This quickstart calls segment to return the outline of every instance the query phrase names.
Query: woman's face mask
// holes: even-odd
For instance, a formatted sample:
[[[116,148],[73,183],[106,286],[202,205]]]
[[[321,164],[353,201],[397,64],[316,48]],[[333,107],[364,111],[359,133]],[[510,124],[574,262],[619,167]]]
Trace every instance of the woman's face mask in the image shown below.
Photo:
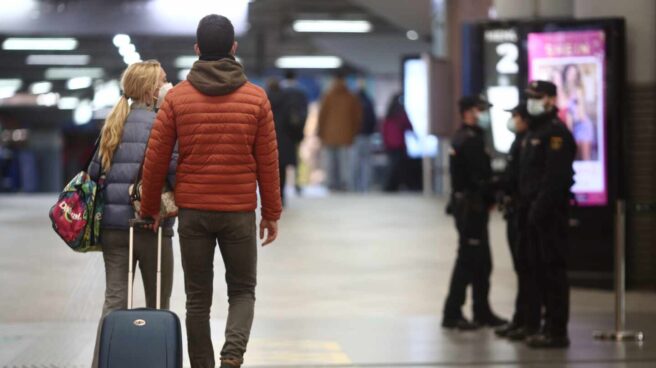
[[[158,95],[156,99],[156,108],[160,108],[164,101],[165,97],[169,90],[173,88],[173,85],[170,83],[166,83],[160,87]]]

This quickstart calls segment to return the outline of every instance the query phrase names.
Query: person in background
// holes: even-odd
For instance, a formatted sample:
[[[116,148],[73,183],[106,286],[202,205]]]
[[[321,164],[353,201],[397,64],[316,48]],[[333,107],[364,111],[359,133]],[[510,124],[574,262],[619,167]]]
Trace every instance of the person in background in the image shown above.
[[[389,104],[386,116],[382,125],[382,129],[383,141],[388,158],[389,165],[388,172],[388,177],[384,187],[384,191],[389,192],[397,192],[400,188],[401,184],[406,181],[405,168],[408,158],[406,150],[405,135],[406,131],[413,131],[413,127],[409,119],[402,102],[402,94],[396,94],[392,98]]]
[[[563,121],[558,118],[557,97],[557,86],[547,81],[532,81],[527,88],[527,110],[529,114],[529,129],[525,137],[520,157],[519,174],[519,191],[521,207],[519,217],[524,222],[519,225],[527,231],[528,256],[530,272],[527,288],[527,305],[525,317],[525,340],[528,346],[534,348],[564,348],[569,346],[568,328],[569,316],[569,283],[567,275],[567,237],[569,205],[574,176],[573,164],[577,149],[574,137]],[[543,323],[542,306],[545,310]]]
[[[259,234],[264,247],[276,240],[278,232],[278,221],[282,212],[276,132],[270,103],[264,90],[248,81],[241,64],[235,60],[237,45],[234,35],[234,27],[228,18],[218,15],[208,15],[201,20],[197,29],[195,51],[198,57],[186,79],[170,91],[156,118],[146,154],[143,172],[142,217],[155,219],[154,229],[159,223],[158,209],[168,160],[178,139],[180,156],[176,174],[175,198],[179,209],[179,234],[186,295],[186,321],[189,356],[192,368],[214,368],[216,364],[210,325],[210,313],[213,300],[214,260],[217,244],[224,262],[229,306],[220,366],[224,368],[241,367],[249,340],[253,321],[257,278],[257,232],[255,211],[258,206],[258,187],[262,205]]]
[[[491,105],[480,96],[468,96],[460,99],[459,108],[463,124],[454,135],[450,152],[450,163],[452,194],[452,207],[459,239],[458,253],[451,280],[449,292],[444,308],[444,316],[442,326],[447,329],[472,330],[481,326],[500,327],[508,322],[495,315],[489,304],[490,277],[492,270],[492,262],[488,231],[489,213],[494,203],[492,179],[491,159],[485,145],[484,131],[479,125],[488,125],[489,117],[487,111]],[[461,309],[465,302],[467,286],[472,284],[473,308],[474,322],[465,319]]]
[[[283,205],[285,195],[284,190],[286,183],[286,171],[287,167],[291,166],[295,168],[296,177],[298,177],[298,151],[300,144],[304,138],[305,126],[308,114],[308,99],[306,94],[300,87],[297,81],[296,73],[292,70],[288,70],[285,74],[285,78],[280,84],[281,100],[276,108],[272,107],[276,124],[276,130],[278,139],[280,160],[281,194],[283,198]]]
[[[526,288],[527,280],[530,276],[530,270],[528,266],[525,225],[519,215],[519,167],[522,145],[528,129],[528,121],[529,117],[525,102],[520,102],[517,106],[509,111],[512,115],[508,123],[508,128],[516,135],[507,157],[507,165],[501,183],[503,198],[501,207],[507,223],[507,238],[514,269],[517,276],[517,290],[514,314],[510,323],[495,330],[496,335],[513,340],[523,340],[525,336]],[[523,226],[519,225],[521,221]]]
[[[359,98],[348,90],[343,72],[339,71],[336,75],[331,87],[322,99],[318,122],[318,135],[323,145],[324,167],[326,171],[329,190],[342,191],[348,190],[351,182],[350,178],[351,170],[350,150],[356,136],[360,131],[360,126],[362,122],[362,108]]]
[[[366,80],[362,78],[358,80],[358,90],[357,94],[360,100],[362,107],[362,118],[361,127],[359,133],[355,139],[353,154],[354,154],[353,163],[353,187],[355,191],[363,193],[368,191],[370,183],[371,173],[371,136],[376,132],[377,124],[377,119],[372,101],[366,90]]]
[[[166,82],[166,74],[158,62],[151,60],[132,64],[124,71],[121,82],[123,94],[106,119],[102,129],[98,151],[94,156],[88,172],[93,177],[99,177],[103,172],[106,176],[103,196],[105,201],[103,217],[101,224],[101,240],[106,280],[105,300],[101,320],[112,311],[127,308],[128,291],[129,245],[129,220],[136,217],[130,201],[128,187],[134,182],[144,158],[146,147],[156,114],[155,109],[161,106],[171,85]],[[134,260],[139,266],[144,284],[147,308],[156,308],[157,236],[151,232],[136,230],[135,235]],[[162,282],[161,305],[162,309],[168,309],[173,280],[173,256],[172,243],[174,219],[168,219],[162,222],[163,231],[162,248]],[[169,184],[174,186],[177,153],[165,161],[164,175],[168,175]],[[93,368],[98,367],[100,324],[92,364]]]

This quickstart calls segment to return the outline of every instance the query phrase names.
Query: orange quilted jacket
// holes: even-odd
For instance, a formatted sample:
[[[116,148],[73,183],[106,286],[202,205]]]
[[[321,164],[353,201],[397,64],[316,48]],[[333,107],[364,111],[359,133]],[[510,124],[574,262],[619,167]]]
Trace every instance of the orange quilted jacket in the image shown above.
[[[282,212],[277,144],[273,118],[269,101],[266,94],[262,89],[247,81],[240,64],[230,58],[217,61],[197,61],[187,79],[169,91],[158,113],[153,127],[146,154],[143,173],[142,216],[151,216],[157,213],[160,205],[160,195],[167,172],[170,158],[177,140],[179,156],[176,175],[175,196],[177,205],[181,208],[225,212],[247,212],[257,209],[257,193],[258,183],[262,204],[262,217],[269,220],[278,220]]]

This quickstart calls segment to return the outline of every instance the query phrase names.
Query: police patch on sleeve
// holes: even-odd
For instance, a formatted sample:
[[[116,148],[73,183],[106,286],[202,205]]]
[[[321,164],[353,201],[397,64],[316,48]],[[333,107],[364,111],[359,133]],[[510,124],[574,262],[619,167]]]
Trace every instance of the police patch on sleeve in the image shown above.
[[[550,138],[550,148],[553,150],[559,150],[562,148],[563,144],[563,138],[558,136],[556,136]]]

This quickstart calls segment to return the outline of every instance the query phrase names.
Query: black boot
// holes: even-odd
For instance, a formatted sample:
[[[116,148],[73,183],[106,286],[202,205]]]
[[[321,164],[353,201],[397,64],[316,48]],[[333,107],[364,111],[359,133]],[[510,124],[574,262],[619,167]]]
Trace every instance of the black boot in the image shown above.
[[[478,319],[480,318],[475,319],[475,323],[481,326],[485,327],[489,327],[496,328],[508,324],[508,320],[502,318],[498,316],[493,313],[490,313],[490,314],[483,318]]]
[[[534,335],[527,338],[526,342],[529,347],[537,349],[559,349],[566,348],[570,346],[570,339],[566,336],[555,336],[548,334],[540,334],[538,335]]]
[[[511,333],[517,330],[522,328],[522,326],[514,322],[512,322],[495,329],[495,334],[499,337],[505,338],[506,337]]]
[[[463,317],[452,319],[444,319],[442,323],[442,327],[446,329],[453,329],[463,331],[471,331],[479,329],[480,326],[473,322],[469,321]]]

